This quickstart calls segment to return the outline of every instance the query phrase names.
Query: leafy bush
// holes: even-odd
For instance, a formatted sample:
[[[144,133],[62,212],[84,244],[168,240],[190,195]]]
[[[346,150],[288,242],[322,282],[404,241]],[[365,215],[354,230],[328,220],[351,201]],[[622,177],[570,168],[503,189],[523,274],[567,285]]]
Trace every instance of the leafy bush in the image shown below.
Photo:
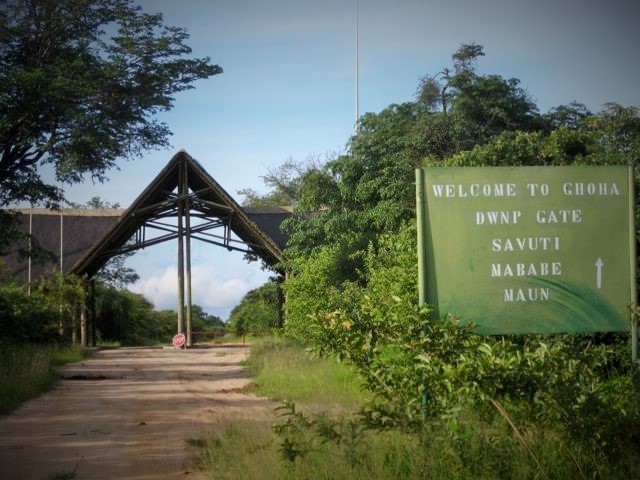
[[[67,363],[81,360],[87,356],[86,350],[72,347],[60,347],[53,345],[17,344],[19,345],[3,345],[0,349],[0,415],[9,413],[27,399],[35,397],[48,390],[53,386],[57,378],[55,368]]]
[[[395,428],[418,433],[430,424],[446,423],[453,428],[463,422],[459,414],[472,407],[487,420],[501,420],[511,427],[516,439],[524,439],[523,432],[532,427],[553,431],[577,449],[585,449],[595,461],[606,464],[627,458],[624,448],[640,448],[640,419],[628,394],[631,389],[631,366],[628,356],[628,334],[607,335],[517,336],[490,337],[474,334],[474,324],[463,323],[454,318],[433,318],[428,310],[417,307],[415,227],[411,222],[397,233],[381,235],[378,248],[370,247],[365,260],[364,283],[359,296],[348,297],[355,302],[342,308],[337,301],[330,311],[320,307],[306,316],[306,338],[314,343],[310,346],[323,355],[333,355],[354,365],[376,397],[362,412],[367,425],[377,428]],[[304,299],[294,296],[309,291],[292,289],[293,301],[302,304]]]
[[[57,325],[60,318],[59,307],[53,305],[42,292],[36,291],[29,295],[25,289],[13,283],[6,283],[0,286],[0,344],[4,342],[36,342],[40,343],[58,339]]]
[[[279,317],[277,309],[279,308],[278,295],[278,290],[279,286],[276,282],[270,281],[259,287],[248,292],[242,299],[239,304],[232,309],[229,318],[229,326],[236,335],[240,335],[249,330],[265,330],[273,328],[277,326]]]
[[[338,309],[349,310],[357,304],[361,293],[361,286],[357,279],[360,273],[359,269],[353,267],[357,264],[362,265],[361,252],[353,253],[351,242],[345,241],[319,248],[304,258],[293,262],[292,267],[294,274],[284,285],[287,298],[285,306],[286,318],[285,328],[288,335],[301,341],[311,343],[317,346],[322,345],[323,332],[321,323],[311,320],[313,316],[323,312],[330,312]]]
[[[97,292],[97,327],[101,333],[102,339],[109,341],[120,341],[122,345],[147,345],[162,342],[170,342],[172,337],[176,332],[177,313],[170,311],[155,312],[152,304],[141,295],[111,287],[103,285],[98,285]]]

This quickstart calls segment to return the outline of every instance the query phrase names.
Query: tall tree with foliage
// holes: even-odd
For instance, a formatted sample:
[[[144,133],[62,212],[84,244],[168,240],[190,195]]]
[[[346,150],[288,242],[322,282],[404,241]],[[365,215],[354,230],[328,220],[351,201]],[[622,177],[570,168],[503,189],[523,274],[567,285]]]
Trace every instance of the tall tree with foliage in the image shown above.
[[[68,183],[80,182],[86,176],[104,182],[108,170],[116,166],[118,159],[139,157],[148,149],[166,147],[171,133],[167,125],[155,119],[156,113],[171,110],[176,93],[192,88],[194,82],[223,72],[220,67],[211,63],[209,58],[191,58],[185,29],[164,25],[162,14],[146,14],[130,0],[5,0],[0,7],[0,208],[22,201],[54,208],[64,199],[62,190],[41,177],[40,168],[48,163],[54,167],[56,180]],[[8,227],[0,237],[0,250],[6,246]],[[12,222],[6,216],[2,220],[8,225]]]
[[[261,177],[270,191],[265,194],[261,194],[251,188],[246,188],[236,192],[243,197],[242,205],[246,207],[260,207],[293,206],[298,204],[300,200],[302,180],[307,172],[320,169],[324,163],[316,156],[309,156],[305,161],[297,161],[292,158],[287,159],[286,161],[277,167],[268,169],[266,174]]]
[[[478,59],[485,55],[483,46],[475,43],[462,45],[452,56],[453,69],[446,68],[434,75],[426,75],[421,79],[416,96],[418,101],[435,113],[440,107],[443,114],[448,120],[454,153],[484,143],[497,134],[506,130],[537,130],[542,128],[544,124],[535,104],[526,90],[520,87],[520,81],[515,78],[506,79],[497,74],[485,75],[479,74],[477,70]]]
[[[640,419],[630,394],[633,383],[628,334],[534,336],[530,335],[477,336],[470,319],[436,318],[428,308],[418,308],[415,222],[403,220],[413,217],[413,165],[486,166],[529,165],[634,165],[637,193],[639,176],[636,164],[640,154],[640,116],[638,108],[608,104],[596,115],[575,101],[541,116],[517,83],[498,76],[481,76],[475,70],[475,59],[483,52],[479,45],[461,49],[446,80],[431,77],[426,84],[432,99],[391,106],[379,113],[364,115],[360,134],[350,140],[350,152],[304,178],[301,190],[306,210],[291,222],[293,275],[286,283],[287,333],[308,343],[316,352],[341,358],[354,365],[376,397],[361,413],[368,426],[418,432],[429,442],[429,428],[437,424],[446,425],[461,458],[467,455],[465,439],[477,426],[472,417],[508,425],[535,462],[542,477],[551,477],[529,442],[534,439],[544,446],[549,435],[562,440],[576,469],[572,477],[595,471],[594,478],[637,478],[640,467],[635,453],[640,445]]]
[[[403,221],[413,216],[415,200],[411,185],[415,168],[421,164],[422,158],[432,152],[429,139],[421,135],[420,119],[429,114],[426,108],[416,103],[406,103],[390,106],[378,114],[368,113],[360,118],[358,134],[350,139],[347,152],[317,168],[307,170],[300,179],[299,200],[296,206],[296,213],[286,227],[290,236],[290,247],[292,255],[307,254],[317,247],[329,243],[347,243],[357,250],[366,249],[367,245],[379,232],[395,228]]]
[[[239,335],[249,330],[265,330],[273,328],[277,326],[279,316],[278,315],[278,285],[275,281],[270,281],[257,288],[252,290],[245,294],[240,303],[233,308],[229,317],[229,326],[235,333]]]
[[[98,280],[106,284],[107,286],[119,289],[126,289],[127,286],[136,282],[139,280],[139,276],[134,269],[125,265],[127,259],[134,255],[134,251],[122,254],[110,258],[101,269],[97,272],[96,276]],[[72,208],[79,209],[120,209],[119,202],[111,202],[103,200],[99,196],[95,196],[83,204],[72,202],[67,202]]]
[[[381,233],[395,230],[415,214],[414,170],[428,159],[441,162],[460,152],[488,142],[506,131],[545,131],[551,120],[545,121],[527,91],[520,87],[517,79],[505,79],[499,75],[485,75],[477,72],[477,61],[484,55],[483,46],[473,43],[462,45],[452,56],[453,66],[433,75],[423,77],[417,95],[417,101],[391,105],[378,113],[367,113],[360,118],[358,132],[349,140],[347,152],[319,167],[305,172],[296,184],[299,197],[296,216],[287,223],[292,255],[305,254],[326,243],[341,244],[348,243],[354,254],[362,251]]]

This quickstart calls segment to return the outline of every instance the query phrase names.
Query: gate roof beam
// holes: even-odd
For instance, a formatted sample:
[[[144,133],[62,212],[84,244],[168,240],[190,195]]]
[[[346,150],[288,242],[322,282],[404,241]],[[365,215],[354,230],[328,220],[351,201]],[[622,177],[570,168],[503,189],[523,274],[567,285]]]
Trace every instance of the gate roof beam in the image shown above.
[[[202,166],[184,151],[179,151],[157,176],[136,199],[109,231],[71,268],[70,273],[94,275],[116,252],[129,251],[165,241],[171,238],[176,238],[174,234],[163,236],[130,246],[125,246],[142,226],[160,218],[169,217],[183,197],[189,197],[192,210],[198,211],[206,216],[216,217],[239,238],[237,242],[245,244],[268,265],[277,265],[285,259],[279,245],[253,221],[236,201],[206,172]],[[188,183],[182,190],[183,196],[172,193],[178,188],[179,168],[186,168]],[[207,235],[204,230],[212,228],[214,224],[210,224],[206,227],[198,226],[190,231]],[[222,246],[229,246],[228,237]]]

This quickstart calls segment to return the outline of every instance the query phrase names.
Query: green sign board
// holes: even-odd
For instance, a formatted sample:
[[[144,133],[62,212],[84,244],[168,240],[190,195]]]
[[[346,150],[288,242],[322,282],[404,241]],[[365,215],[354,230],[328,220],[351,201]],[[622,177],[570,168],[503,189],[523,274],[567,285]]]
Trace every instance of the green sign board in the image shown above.
[[[621,331],[630,329],[630,305],[635,304],[635,235],[633,217],[633,186],[631,169],[627,167],[572,166],[568,167],[426,167],[417,171],[420,301],[434,307],[437,315],[453,314],[478,324],[478,331],[487,334]]]

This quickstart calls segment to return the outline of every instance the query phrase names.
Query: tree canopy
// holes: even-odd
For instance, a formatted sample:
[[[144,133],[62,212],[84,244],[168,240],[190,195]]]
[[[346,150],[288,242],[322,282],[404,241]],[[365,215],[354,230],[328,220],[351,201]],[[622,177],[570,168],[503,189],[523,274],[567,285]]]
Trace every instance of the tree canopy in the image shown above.
[[[228,323],[233,332],[239,335],[251,331],[267,330],[277,326],[278,322],[278,284],[273,281],[269,281],[261,286],[248,292],[242,299],[239,304],[234,307],[230,313]]]
[[[85,176],[104,182],[108,170],[116,166],[119,159],[133,159],[149,149],[168,147],[169,127],[155,118],[156,113],[172,109],[175,94],[193,87],[193,82],[221,73],[222,69],[207,58],[192,58],[186,30],[164,25],[162,14],[146,14],[131,0],[5,0],[0,8],[0,208],[20,202],[55,207],[63,200],[63,191],[55,185],[55,181],[70,183],[82,181]],[[55,180],[42,178],[41,169],[46,164],[53,166]]]
[[[300,171],[297,178],[289,179],[289,183],[296,186],[295,215],[285,224],[290,236],[289,256],[295,258],[330,244],[347,248],[338,256],[352,259],[353,266],[360,265],[361,252],[382,233],[396,231],[402,224],[415,217],[414,170],[424,164],[486,165],[513,164],[632,163],[638,154],[639,122],[637,108],[608,104],[596,115],[576,101],[551,109],[547,114],[540,114],[530,95],[515,78],[505,79],[500,75],[479,73],[476,65],[485,52],[480,44],[463,44],[452,56],[452,66],[421,78],[415,101],[391,105],[377,113],[367,113],[359,119],[359,131],[348,140],[346,152],[320,165]],[[350,279],[357,275],[356,269],[352,269]]]
[[[607,103],[597,114],[575,101],[542,114],[518,80],[477,73],[476,65],[483,52],[481,45],[464,45],[452,56],[453,67],[423,80],[417,101],[392,105],[359,118],[359,131],[348,140],[346,151],[323,164],[299,170],[297,177],[288,176],[265,198],[282,198],[282,185],[295,186],[290,196],[296,212],[286,225],[290,238],[287,252],[291,274],[285,283],[286,301],[285,332],[320,354],[334,356],[353,365],[376,397],[359,412],[364,426],[426,433],[438,421],[447,425],[453,437],[474,427],[466,415],[502,415],[516,432],[534,425],[561,437],[564,443],[588,451],[612,472],[638,472],[637,460],[627,464],[621,445],[640,445],[640,420],[630,395],[633,367],[628,354],[629,335],[624,333],[535,336],[531,335],[479,336],[471,319],[437,318],[428,307],[418,306],[414,168],[426,165],[469,166],[547,165],[633,165],[637,195],[640,183],[640,109]],[[592,461],[573,460],[580,471]]]
[[[415,168],[426,165],[469,166],[549,165],[632,165],[635,173],[636,195],[640,190],[640,109],[608,103],[596,114],[577,102],[559,106],[542,115],[518,80],[477,73],[477,62],[484,54],[482,46],[469,43],[452,54],[453,66],[422,79],[416,101],[391,105],[377,113],[367,113],[359,119],[359,131],[348,141],[345,153],[318,167],[304,171],[299,177],[294,215],[286,224],[290,237],[287,252],[291,274],[285,283],[286,301],[285,332],[320,354],[334,356],[353,365],[376,397],[361,410],[361,422],[371,428],[421,432],[431,442],[430,427],[438,422],[447,426],[453,438],[461,438],[476,426],[465,417],[501,415],[518,434],[534,425],[563,439],[563,443],[591,453],[595,463],[637,477],[638,461],[629,462],[619,445],[639,447],[640,420],[631,397],[633,367],[629,355],[629,334],[485,336],[476,334],[472,318],[438,317],[428,307],[418,306],[415,207]],[[591,462],[572,458],[581,473]]]

